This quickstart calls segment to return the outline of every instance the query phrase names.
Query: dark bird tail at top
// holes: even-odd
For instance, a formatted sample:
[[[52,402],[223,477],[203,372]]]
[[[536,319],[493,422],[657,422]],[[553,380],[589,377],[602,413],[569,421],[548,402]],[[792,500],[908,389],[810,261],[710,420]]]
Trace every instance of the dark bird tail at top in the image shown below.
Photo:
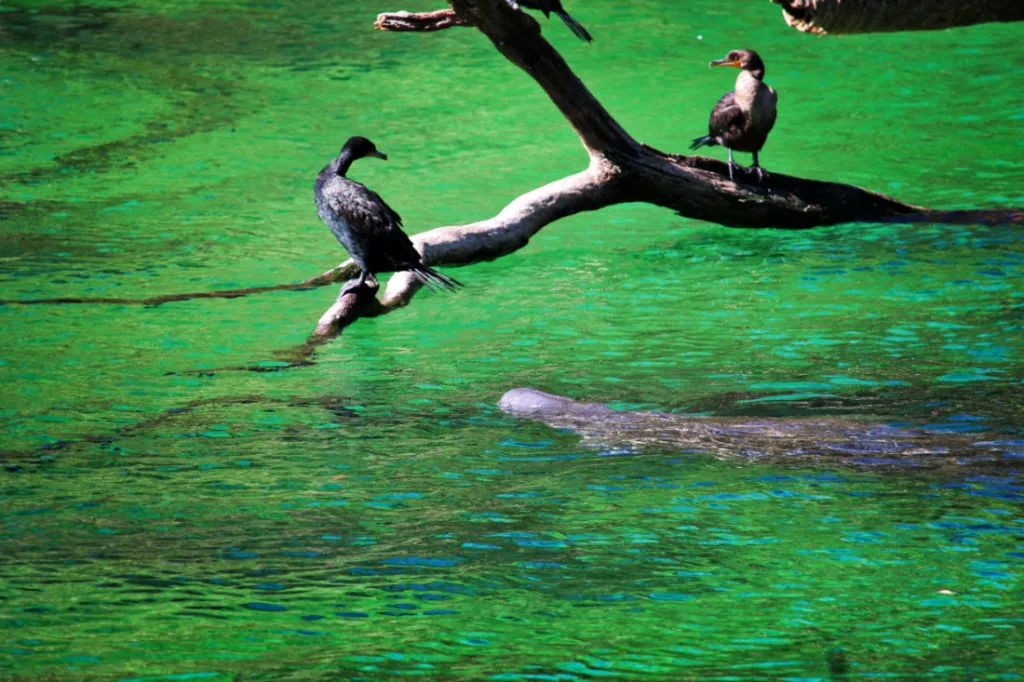
[[[714,146],[717,144],[710,135],[706,135],[701,137],[695,138],[688,149],[692,150],[699,148],[703,146]]]
[[[568,27],[577,37],[586,42],[589,43],[593,42],[593,38],[585,28],[577,21],[566,12],[563,10],[557,10],[555,11]]]
[[[453,292],[464,286],[461,282],[451,277],[426,266],[419,266],[410,270],[415,279],[432,291],[438,291],[437,287],[443,288]]]

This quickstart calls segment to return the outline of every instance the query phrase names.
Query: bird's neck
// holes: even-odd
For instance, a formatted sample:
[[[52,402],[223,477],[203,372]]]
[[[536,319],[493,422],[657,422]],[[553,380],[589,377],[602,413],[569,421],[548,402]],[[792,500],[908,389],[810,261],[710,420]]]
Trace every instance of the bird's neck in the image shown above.
[[[344,149],[335,160],[332,165],[334,165],[333,171],[338,175],[344,177],[355,159],[350,151]]]
[[[742,70],[738,76],[735,85],[735,96],[737,104],[743,109],[748,110],[753,104],[758,92],[762,84],[763,71],[751,72],[753,71]]]

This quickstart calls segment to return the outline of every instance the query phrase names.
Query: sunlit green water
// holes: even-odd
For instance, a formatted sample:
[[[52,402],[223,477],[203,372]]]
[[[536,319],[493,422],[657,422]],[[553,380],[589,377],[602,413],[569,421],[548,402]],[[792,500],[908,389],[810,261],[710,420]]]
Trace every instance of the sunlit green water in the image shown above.
[[[336,293],[331,289],[140,308],[129,306],[0,306],[0,418],[3,430],[0,674],[19,679],[388,679],[405,675],[437,680],[714,679],[1019,679],[1023,676],[1024,442],[1021,387],[1024,232],[1013,226],[846,226],[802,233],[730,231],[643,206],[621,206],[553,224],[512,257],[453,271],[468,287],[457,296],[422,295],[403,312],[359,323],[314,355],[315,365],[273,373],[239,372],[301,342]],[[321,272],[344,257],[312,207],[312,178],[349,134],[367,135],[392,157],[388,164],[361,163],[352,174],[384,194],[413,231],[489,217],[520,192],[582,168],[586,160],[574,135],[533,82],[508,64],[473,30],[398,36],[370,30],[377,11],[431,9],[437,4],[162,2],[55,5],[27,2],[0,5],[0,298],[128,297],[290,282]],[[555,21],[544,30],[595,93],[639,140],[676,152],[704,131],[707,112],[733,78],[705,64],[734,47],[758,48],[780,97],[780,120],[761,158],[768,170],[855,183],[922,205],[953,208],[1023,205],[1020,27],[1008,25],[929,33],[816,39],[791,32],[768,3],[574,2],[569,6],[598,42],[585,47]],[[1009,441],[1003,461],[934,473],[818,465],[768,465],[658,452],[614,456],[583,447],[575,435],[504,417],[494,405],[505,390],[522,384],[614,405],[727,415],[838,416],[903,423]]]

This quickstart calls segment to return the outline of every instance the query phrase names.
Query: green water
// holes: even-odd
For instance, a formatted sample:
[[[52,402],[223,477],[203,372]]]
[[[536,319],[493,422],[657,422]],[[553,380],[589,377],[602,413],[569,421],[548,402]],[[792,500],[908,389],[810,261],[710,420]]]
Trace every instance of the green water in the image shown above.
[[[0,306],[0,505],[0,677],[22,680],[592,680],[1024,679],[1024,399],[1022,393],[1024,233],[1019,226],[854,225],[803,232],[729,230],[635,204],[568,218],[546,228],[525,249],[494,262],[448,270],[468,286],[456,296],[421,294],[407,310],[359,323],[315,352],[313,365],[272,372],[245,371],[300,343],[335,297],[336,287],[159,306]],[[433,9],[441,3],[139,2],[2,3],[0,22],[0,299],[142,296],[294,282],[327,270],[345,257],[313,209],[312,180],[349,134],[369,135],[392,160],[358,163],[352,174],[388,198],[411,232],[490,217],[521,192],[581,169],[587,161],[575,136],[537,87],[472,30],[399,36],[371,30],[378,11]],[[770,3],[572,1],[569,8],[597,39],[586,47],[556,21],[544,30],[602,102],[640,141],[677,152],[705,130],[707,112],[734,76],[705,66],[734,47],[759,49],[780,99],[780,120],[760,159],[769,171],[854,183],[936,209],[1024,205],[1024,61],[1018,24],[925,33],[816,39],[788,30]],[[506,389],[525,385],[623,408],[776,417],[832,416],[904,424],[1006,443],[1000,460],[929,471],[821,463],[766,464],[697,454],[601,452],[568,433],[506,417],[494,405]]]

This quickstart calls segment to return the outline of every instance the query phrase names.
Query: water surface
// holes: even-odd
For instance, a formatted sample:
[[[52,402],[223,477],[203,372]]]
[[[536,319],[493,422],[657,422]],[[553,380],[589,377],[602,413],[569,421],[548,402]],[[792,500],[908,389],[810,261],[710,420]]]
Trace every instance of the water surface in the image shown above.
[[[436,680],[739,679],[1021,679],[1024,564],[1022,346],[1024,235],[1018,226],[850,225],[803,232],[730,230],[639,204],[560,220],[508,258],[450,271],[468,286],[458,296],[423,295],[397,314],[360,322],[315,353],[313,365],[269,373],[280,352],[301,343],[336,295],[334,288],[158,306],[0,306],[0,426],[3,430],[0,675],[19,680],[374,680],[410,676]],[[431,3],[256,3],[131,2],[5,3],[0,12],[0,298],[127,297],[293,282],[320,273],[345,257],[316,216],[311,194],[316,173],[351,133],[371,137],[391,160],[357,164],[352,176],[382,192],[413,232],[492,216],[517,194],[582,168],[587,160],[572,132],[536,86],[471,29],[418,35],[375,33],[372,18],[385,9],[434,10]],[[705,66],[734,47],[759,49],[780,99],[780,120],[761,157],[768,171],[853,183],[936,209],[1023,205],[1020,27],[996,25],[927,33],[813,38],[788,30],[772,5],[691,2],[573,3],[571,11],[597,38],[586,47],[555,20],[544,31],[612,113],[641,141],[675,152],[703,133],[708,112],[734,76]],[[522,385],[630,409],[751,417],[858,419],[1003,442],[1000,461],[928,470],[831,463],[763,464],[691,453],[597,451],[572,434],[504,416],[495,406],[505,389]]]

